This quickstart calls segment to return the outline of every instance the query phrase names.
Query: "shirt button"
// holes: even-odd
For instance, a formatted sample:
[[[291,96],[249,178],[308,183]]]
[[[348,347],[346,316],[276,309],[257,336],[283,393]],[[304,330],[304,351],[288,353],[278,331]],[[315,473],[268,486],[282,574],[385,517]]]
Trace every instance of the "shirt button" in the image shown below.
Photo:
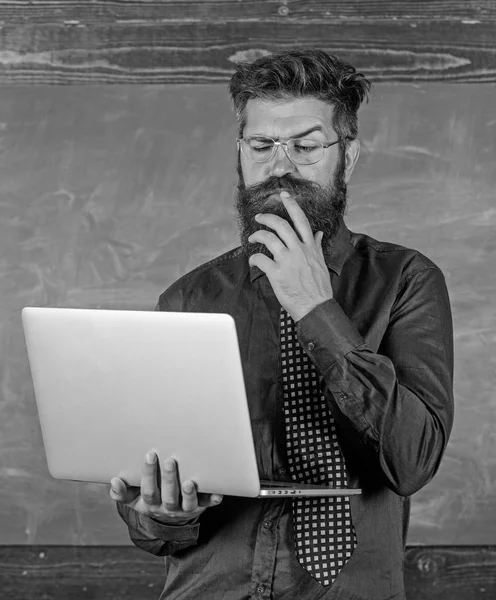
[[[278,475],[283,476],[287,474],[287,470],[283,467],[279,467],[281,468],[278,468],[277,473]]]
[[[339,399],[342,400],[346,400],[348,396],[343,392],[342,391],[339,395]]]
[[[313,351],[315,347],[315,343],[313,342],[309,342],[307,346],[307,348],[309,351]]]
[[[265,590],[265,586],[262,584],[258,584],[256,588],[256,593],[260,595],[262,595],[263,594]]]
[[[266,520],[265,522],[264,520],[263,527],[266,529],[271,529],[273,525],[273,522],[270,520]]]

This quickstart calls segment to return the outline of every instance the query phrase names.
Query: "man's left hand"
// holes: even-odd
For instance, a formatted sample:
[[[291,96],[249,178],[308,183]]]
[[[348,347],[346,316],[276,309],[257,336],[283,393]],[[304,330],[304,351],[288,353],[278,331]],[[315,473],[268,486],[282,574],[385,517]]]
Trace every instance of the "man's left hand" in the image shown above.
[[[256,216],[256,221],[276,231],[258,230],[249,237],[247,241],[263,243],[271,253],[274,259],[259,253],[252,255],[249,260],[250,265],[257,266],[266,274],[277,298],[282,306],[296,322],[320,304],[333,297],[329,272],[326,265],[322,249],[323,232],[313,234],[307,217],[295,199],[290,196],[288,192],[284,191],[279,195],[294,224],[295,229],[284,219],[273,214],[265,213]]]

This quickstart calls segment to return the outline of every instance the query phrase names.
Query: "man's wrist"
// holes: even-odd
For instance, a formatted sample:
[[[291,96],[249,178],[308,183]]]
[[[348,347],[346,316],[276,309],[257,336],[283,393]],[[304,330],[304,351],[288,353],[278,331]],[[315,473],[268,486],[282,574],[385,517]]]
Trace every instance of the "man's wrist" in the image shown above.
[[[325,298],[318,301],[315,301],[309,306],[296,311],[294,317],[292,316],[295,323],[301,320],[317,308],[317,307],[334,298],[331,295],[330,297]]]

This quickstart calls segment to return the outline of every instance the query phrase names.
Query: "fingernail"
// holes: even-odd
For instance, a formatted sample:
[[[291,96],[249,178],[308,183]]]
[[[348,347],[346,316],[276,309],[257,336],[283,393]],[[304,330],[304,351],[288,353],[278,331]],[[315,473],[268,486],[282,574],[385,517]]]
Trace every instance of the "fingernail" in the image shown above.
[[[175,466],[175,461],[172,459],[166,459],[164,462],[164,466],[166,470],[170,471],[174,470]]]
[[[212,500],[213,503],[217,504],[221,502],[222,498],[221,496],[212,496],[211,500]]]
[[[183,491],[188,494],[193,492],[194,488],[194,486],[192,482],[190,481],[188,481],[183,483]]]
[[[281,198],[289,198],[290,196],[290,194],[286,191],[282,191],[280,194]]]
[[[149,464],[154,464],[156,461],[156,454],[152,452],[148,452],[146,456],[146,462]]]

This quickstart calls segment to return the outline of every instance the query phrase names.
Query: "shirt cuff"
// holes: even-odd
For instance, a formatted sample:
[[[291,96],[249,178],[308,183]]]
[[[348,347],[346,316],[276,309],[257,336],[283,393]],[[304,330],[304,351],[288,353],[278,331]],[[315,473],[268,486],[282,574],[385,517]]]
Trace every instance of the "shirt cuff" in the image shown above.
[[[322,373],[349,352],[358,347],[367,345],[365,341],[334,299],[330,299],[320,304],[297,322],[297,332],[299,340],[307,354]]]
[[[145,531],[150,537],[170,542],[194,542],[198,539],[200,525],[198,522],[184,525],[166,525],[144,515],[138,513],[134,510],[135,514],[136,525],[135,529]]]

